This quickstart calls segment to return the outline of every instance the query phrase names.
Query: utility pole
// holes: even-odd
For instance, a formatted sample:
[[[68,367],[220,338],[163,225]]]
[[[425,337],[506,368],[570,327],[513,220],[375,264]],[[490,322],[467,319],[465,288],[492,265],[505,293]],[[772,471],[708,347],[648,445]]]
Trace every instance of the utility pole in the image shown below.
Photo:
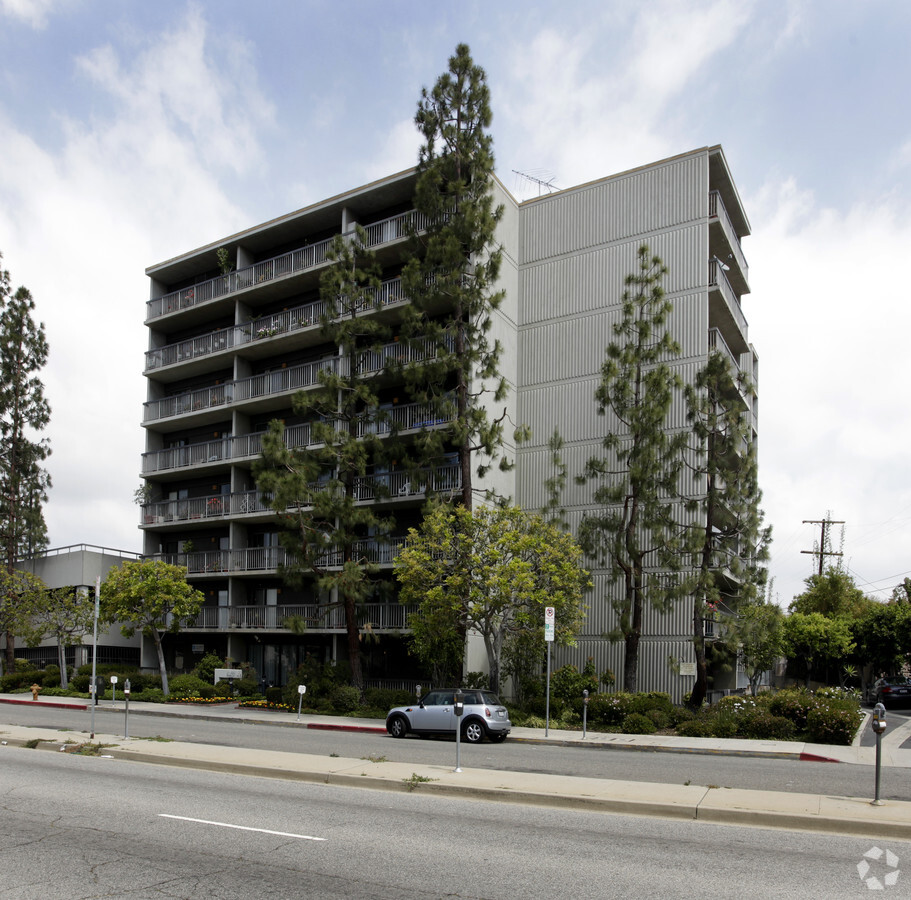
[[[821,526],[821,537],[818,550],[803,550],[802,553],[806,554],[819,555],[819,560],[818,573],[821,578],[823,574],[825,556],[842,556],[842,552],[827,550],[826,546],[828,526],[835,524],[845,524],[844,520],[831,520],[828,516],[822,520],[803,520],[803,524],[815,524]]]

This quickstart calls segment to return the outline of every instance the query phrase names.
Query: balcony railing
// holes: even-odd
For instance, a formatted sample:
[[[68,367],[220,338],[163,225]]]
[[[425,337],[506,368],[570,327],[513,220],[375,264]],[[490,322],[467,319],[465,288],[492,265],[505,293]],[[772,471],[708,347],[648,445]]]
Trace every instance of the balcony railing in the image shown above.
[[[709,263],[709,270],[708,279],[709,287],[716,287],[724,299],[729,312],[736,323],[745,342],[748,331],[747,321],[741,307],[739,298],[733,289],[722,267],[717,260],[711,259]]]
[[[246,324],[218,330],[211,333],[151,350],[146,352],[146,372],[167,366],[207,356],[236,347],[311,328],[319,324],[320,318],[325,312],[326,306],[325,301],[317,301],[258,318]],[[405,300],[401,279],[397,278],[385,282],[377,289],[371,292],[372,299],[366,301],[363,308],[383,307]]]
[[[188,575],[235,574],[254,572],[272,572],[292,562],[284,548],[273,546],[185,553],[173,553],[153,554],[149,558],[164,560],[168,563],[185,567]],[[372,538],[360,540],[353,545],[352,549],[356,557],[370,564],[383,565],[391,564],[401,551],[405,537],[392,537],[383,541]],[[318,564],[328,568],[340,568],[344,562],[342,550],[329,550],[319,558]]]
[[[727,238],[738,265],[743,276],[744,282],[748,284],[749,278],[749,268],[740,242],[740,238],[735,229],[718,190],[709,193],[709,218],[717,218]]]
[[[708,334],[708,346],[709,352],[719,352],[727,359],[732,368],[732,373],[736,378],[736,373],[740,371],[739,360],[730,349],[724,339],[719,329],[711,328]]]
[[[327,261],[327,254],[334,239],[330,238],[254,264],[147,301],[147,321],[181,310],[196,306],[245,289],[320,266]],[[410,211],[368,226],[366,246],[370,248],[403,238],[409,234],[411,229],[422,230],[425,226],[423,216],[415,211]]]
[[[172,499],[148,503],[141,505],[141,524],[155,526],[192,521],[216,519],[271,512],[272,508],[266,495],[256,490],[193,498]],[[378,497],[395,499],[425,495],[429,489],[436,493],[452,493],[461,489],[461,471],[458,465],[446,465],[435,470],[425,469],[414,475],[402,471],[374,474],[354,479],[354,494],[357,501],[372,501]],[[316,482],[310,486],[314,490],[325,488],[325,483]]]
[[[225,405],[293,392],[319,384],[319,373],[325,371],[344,376],[350,375],[351,357],[334,356],[312,362],[276,369],[256,375],[151,401],[144,403],[144,422],[158,421],[193,412],[199,412]],[[434,354],[434,345],[429,341],[414,345],[392,342],[376,350],[365,351],[356,357],[360,375],[373,375],[384,371],[391,359],[401,364],[423,361]]]
[[[192,622],[184,627],[188,629],[286,629],[288,618],[303,619],[310,630],[345,630],[344,610],[337,606],[327,607],[316,604],[295,605],[265,605],[222,607],[203,607]],[[407,628],[408,616],[417,610],[415,606],[389,603],[363,604],[358,607],[359,619],[362,626],[369,625],[373,631]]]
[[[195,467],[219,462],[248,460],[259,456],[262,451],[262,439],[266,432],[262,431],[239,436],[228,436],[210,441],[147,452],[142,455],[142,471],[144,475]],[[419,404],[407,404],[389,409],[390,419],[397,424],[400,430],[411,428],[428,427],[447,420],[434,415],[425,407]],[[286,447],[296,449],[317,445],[311,438],[311,428],[309,423],[287,427],[284,433]],[[391,424],[387,422],[379,423],[370,419],[358,430],[361,435],[368,433],[388,434],[391,430]]]

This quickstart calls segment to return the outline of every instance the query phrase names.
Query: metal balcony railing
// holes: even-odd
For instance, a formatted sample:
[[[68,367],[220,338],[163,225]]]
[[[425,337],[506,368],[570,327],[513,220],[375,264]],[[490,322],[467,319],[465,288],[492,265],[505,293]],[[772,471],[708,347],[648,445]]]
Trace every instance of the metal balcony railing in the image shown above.
[[[153,371],[160,368],[215,354],[227,350],[315,327],[325,313],[326,305],[324,301],[316,301],[286,310],[257,318],[244,325],[239,325],[214,331],[208,334],[158,348],[146,352],[146,371]],[[397,278],[385,282],[377,289],[371,292],[372,299],[364,303],[364,309],[387,306],[405,300],[401,279]]]
[[[168,563],[185,567],[188,575],[233,574],[265,572],[272,572],[292,562],[283,547],[271,546],[184,553],[186,552],[154,554],[147,558],[163,560]],[[355,542],[352,548],[354,554],[366,563],[381,565],[391,564],[401,551],[405,541],[405,537],[391,537],[387,540],[368,538]],[[343,564],[343,550],[329,550],[319,558],[319,565],[329,568],[340,568]]]
[[[717,288],[721,294],[731,315],[745,340],[748,332],[747,321],[741,307],[739,298],[733,289],[722,267],[717,260],[711,259],[709,263],[708,282],[710,287]]]
[[[147,322],[165,315],[196,306],[271,281],[320,266],[327,262],[327,254],[335,238],[330,238],[232,272],[212,278],[147,301]],[[426,226],[423,216],[415,211],[409,211],[366,227],[367,236],[366,247],[371,248],[407,237],[412,229],[423,230]]]
[[[743,276],[744,282],[749,283],[749,267],[744,254],[740,240],[724,204],[719,191],[712,191],[709,195],[709,218],[717,218],[727,238],[733,254]]]
[[[294,618],[305,620],[308,628],[314,630],[345,630],[344,611],[338,606],[328,607],[317,604],[297,604],[293,605],[257,605],[210,607],[203,607],[192,622],[185,625],[185,629],[260,629],[281,630],[287,628],[287,619]],[[389,603],[373,603],[358,606],[358,615],[361,625],[370,625],[372,630],[407,629],[408,616],[417,610],[415,606]]]

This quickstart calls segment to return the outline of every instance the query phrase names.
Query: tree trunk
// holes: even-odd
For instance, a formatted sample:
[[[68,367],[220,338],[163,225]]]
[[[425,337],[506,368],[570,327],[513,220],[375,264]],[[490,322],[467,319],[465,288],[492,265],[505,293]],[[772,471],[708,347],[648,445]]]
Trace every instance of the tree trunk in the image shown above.
[[[157,629],[153,629],[153,638],[155,645],[159,664],[159,668],[162,681],[162,689],[165,696],[169,696],[169,691],[166,667],[161,637]]]
[[[351,683],[363,693],[364,685],[361,663],[359,632],[357,617],[356,602],[351,598],[346,596],[343,601],[345,615],[348,657],[351,674]]]
[[[58,636],[58,660],[60,671],[60,683],[62,689],[66,689],[68,685],[68,679],[66,661],[65,646],[62,640]]]
[[[696,664],[696,677],[690,697],[689,706],[696,711],[701,708],[707,692],[707,672],[705,648],[705,627],[703,611],[704,605],[701,597],[695,597],[693,603],[693,610],[694,648]]]

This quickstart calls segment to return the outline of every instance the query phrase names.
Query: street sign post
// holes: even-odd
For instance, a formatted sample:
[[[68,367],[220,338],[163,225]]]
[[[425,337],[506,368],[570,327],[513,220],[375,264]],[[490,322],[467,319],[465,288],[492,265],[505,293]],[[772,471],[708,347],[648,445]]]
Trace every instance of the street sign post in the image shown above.
[[[546,704],[545,737],[549,735],[550,692],[551,670],[551,648],[554,640],[555,624],[555,607],[545,607],[545,614],[544,633],[547,649]]]

